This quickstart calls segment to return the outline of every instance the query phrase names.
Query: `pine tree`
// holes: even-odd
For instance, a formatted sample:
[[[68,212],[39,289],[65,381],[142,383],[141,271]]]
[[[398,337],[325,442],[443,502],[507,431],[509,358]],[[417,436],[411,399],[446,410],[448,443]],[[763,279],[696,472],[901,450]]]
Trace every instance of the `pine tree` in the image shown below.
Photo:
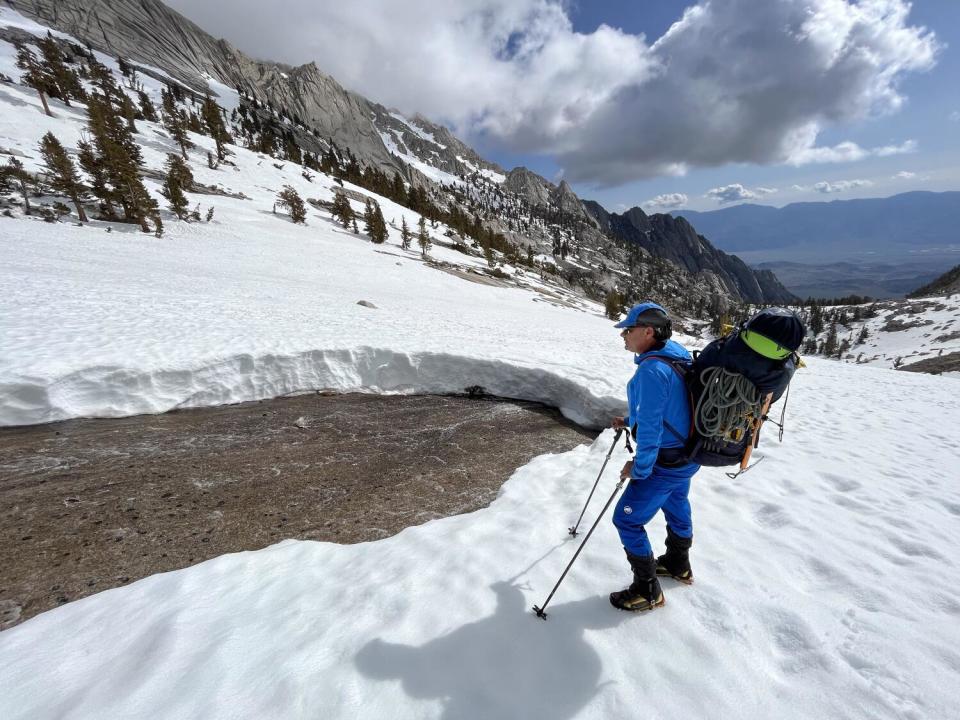
[[[98,88],[103,96],[109,98],[114,98],[121,92],[115,82],[113,74],[107,67],[97,60],[92,53],[88,59],[88,75],[90,79]]]
[[[186,123],[188,131],[203,135],[204,131],[204,126],[200,118],[193,111],[187,112],[185,110],[186,116]]]
[[[836,354],[838,346],[838,333],[836,320],[831,323],[823,349],[822,354],[828,357],[830,357]]]
[[[181,219],[185,219],[188,215],[188,201],[183,191],[190,188],[194,181],[191,170],[179,155],[168,153],[166,164],[166,177],[161,193],[168,200],[171,210]]]
[[[306,209],[303,201],[295,189],[289,185],[285,185],[277,197],[277,205],[281,207],[289,210],[291,218],[294,223],[306,224]]]
[[[429,235],[426,230],[425,221],[422,215],[418,225],[418,235],[417,237],[418,243],[421,249],[422,257],[426,259],[432,243]]]
[[[6,169],[6,173],[20,188],[24,201],[24,208],[26,216],[31,214],[31,207],[29,201],[29,191],[28,187],[29,177],[22,164],[16,157],[10,156],[8,159],[8,164]]]
[[[47,181],[55,192],[62,194],[68,197],[75,206],[80,222],[88,222],[82,203],[85,192],[78,176],[77,171],[71,159],[57,138],[51,132],[47,132],[40,141],[40,151],[43,157],[47,172]]]
[[[417,237],[418,243],[422,250],[426,245],[426,250],[429,251],[431,244],[430,237],[426,227],[426,221],[422,214],[418,222],[418,230]]]
[[[159,218],[157,203],[145,188],[140,175],[142,155],[127,125],[121,121],[107,98],[93,94],[88,100],[88,125],[91,138],[90,142],[83,141],[81,145],[80,163],[94,178],[94,192],[110,209],[113,204],[119,204],[122,209],[124,222],[138,222],[144,232],[150,232],[146,220],[153,219],[156,226]]]
[[[217,158],[221,161],[225,159],[225,144],[233,141],[228,132],[225,126],[219,105],[214,101],[210,95],[206,95],[201,110],[202,116],[209,135],[214,139],[216,146]]]
[[[622,312],[623,306],[623,297],[615,290],[610,290],[605,297],[605,314],[608,319],[613,320],[617,320]]]
[[[811,331],[814,336],[819,335],[824,330],[824,320],[822,306],[815,304],[811,306],[809,323]]]
[[[44,59],[45,68],[53,82],[53,87],[51,91],[51,95],[60,99],[69,107],[71,97],[81,101],[85,99],[86,94],[75,71],[67,66],[57,43],[48,31],[47,36],[37,42]]]
[[[372,217],[371,238],[372,242],[376,244],[382,244],[387,241],[388,235],[387,225],[385,221],[379,204],[374,204]]]
[[[115,201],[110,190],[107,185],[106,171],[89,137],[88,131],[83,131],[81,139],[78,143],[78,160],[81,167],[91,178],[93,195],[99,200],[100,218],[110,220],[115,219],[114,207]]]
[[[150,122],[156,122],[158,118],[155,107],[149,97],[143,90],[138,91],[140,109],[144,119]]]
[[[176,106],[173,92],[166,89],[161,90],[162,98],[162,115],[164,127],[175,142],[179,145],[183,159],[188,159],[187,150],[194,146],[189,137],[186,117],[183,111]]]
[[[33,88],[38,92],[45,114],[53,118],[47,99],[47,95],[57,94],[56,84],[51,74],[42,67],[33,53],[25,45],[17,45],[17,67],[24,71],[22,78],[23,83]]]
[[[126,122],[128,130],[132,133],[138,132],[135,122],[137,112],[136,107],[131,99],[124,91],[120,91],[120,111]]]
[[[389,198],[401,204],[406,204],[407,198],[405,187],[399,172],[395,171],[394,174]]]
[[[373,206],[371,201],[368,197],[365,201],[365,206],[363,218],[364,222],[364,233],[373,238],[374,216]]]
[[[488,241],[484,240],[481,244],[486,262],[491,269],[495,267],[496,262],[492,246]]]
[[[407,224],[405,216],[402,217],[401,238],[401,247],[405,250],[409,249],[412,235]]]
[[[344,228],[348,228],[354,217],[354,212],[345,193],[336,191],[332,209],[333,215],[343,224]]]

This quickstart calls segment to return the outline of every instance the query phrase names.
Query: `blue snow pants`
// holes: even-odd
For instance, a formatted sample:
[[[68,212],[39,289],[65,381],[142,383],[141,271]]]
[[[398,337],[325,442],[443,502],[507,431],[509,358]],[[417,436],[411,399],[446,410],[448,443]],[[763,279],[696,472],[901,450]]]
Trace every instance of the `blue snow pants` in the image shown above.
[[[618,531],[625,550],[633,555],[644,557],[651,555],[653,551],[644,526],[662,509],[668,526],[676,535],[686,538],[692,537],[693,532],[691,507],[688,498],[691,479],[700,466],[693,464],[677,468],[663,468],[655,465],[649,477],[641,479],[632,479],[618,502],[613,518],[613,522]]]

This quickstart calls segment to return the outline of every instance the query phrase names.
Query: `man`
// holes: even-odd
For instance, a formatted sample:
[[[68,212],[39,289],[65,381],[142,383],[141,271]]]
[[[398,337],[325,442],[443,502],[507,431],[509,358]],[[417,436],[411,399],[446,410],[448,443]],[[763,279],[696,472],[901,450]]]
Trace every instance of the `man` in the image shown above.
[[[657,576],[669,576],[689,585],[693,580],[688,554],[692,541],[692,519],[688,496],[691,478],[700,468],[698,464],[670,462],[670,449],[684,447],[691,423],[688,391],[681,376],[665,359],[690,363],[691,355],[680,345],[671,339],[672,323],[665,310],[655,302],[644,302],[631,308],[626,318],[614,327],[621,328],[625,349],[635,354],[636,370],[627,387],[629,416],[613,419],[613,427],[626,427],[636,441],[635,457],[624,465],[620,478],[630,477],[630,482],[620,499],[613,518],[633,573],[633,581],[627,589],[610,594],[610,601],[616,608],[632,611],[651,610],[664,604],[664,597]],[[666,554],[655,559],[644,527],[659,510],[663,510],[667,524]],[[670,468],[658,464],[658,455]]]

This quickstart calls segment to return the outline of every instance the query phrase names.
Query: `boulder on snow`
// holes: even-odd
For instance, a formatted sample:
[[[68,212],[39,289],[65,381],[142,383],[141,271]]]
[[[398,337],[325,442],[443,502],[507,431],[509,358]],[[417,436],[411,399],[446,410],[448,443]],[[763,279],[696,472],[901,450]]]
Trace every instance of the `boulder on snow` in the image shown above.
[[[368,301],[364,300],[361,300],[356,303],[359,305],[373,309],[377,309],[377,307],[372,303]]]

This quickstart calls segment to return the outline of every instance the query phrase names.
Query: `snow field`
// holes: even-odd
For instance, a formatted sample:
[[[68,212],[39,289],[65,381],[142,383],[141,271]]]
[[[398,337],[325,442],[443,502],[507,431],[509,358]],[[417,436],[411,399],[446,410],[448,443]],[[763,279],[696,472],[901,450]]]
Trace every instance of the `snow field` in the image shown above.
[[[413,527],[382,541],[349,546],[293,540],[149,578],[62,606],[0,634],[0,718],[15,720],[130,718],[580,718],[945,718],[958,716],[960,546],[956,380],[813,359],[793,381],[783,446],[768,425],[758,453],[767,459],[735,481],[707,468],[693,480],[695,586],[664,582],[667,606],[642,617],[611,610],[605,595],[629,582],[628,569],[607,514],[540,622],[529,609],[543,601],[577,546],[565,530],[575,521],[612,441],[612,431],[568,453],[541,456],[515,472],[490,508]],[[330,222],[328,214],[309,207],[306,228],[270,212],[277,190],[290,183],[305,197],[332,199],[332,180],[319,174],[309,183],[297,167],[236,148],[232,166],[205,167],[209,139],[195,136],[191,162],[196,178],[251,198],[191,195],[191,202],[217,206],[213,223],[183,223],[164,215],[164,238],[96,221],[84,227],[0,217],[0,426],[91,415],[112,416],[261,398],[321,388],[383,392],[456,392],[476,383],[498,394],[549,402],[579,421],[603,424],[624,406],[624,385],[634,365],[597,306],[563,307],[532,279],[526,288],[503,288],[463,280],[426,264],[392,240],[379,248]],[[55,119],[44,118],[32,90],[0,86],[0,145],[26,155],[28,169],[37,169],[39,137],[50,128],[72,151],[86,117],[53,101]],[[147,166],[157,170],[174,145],[156,125],[138,121]],[[626,452],[617,449],[583,522],[586,530],[612,491]],[[381,199],[385,219],[415,227],[418,215]],[[468,264],[480,261],[437,247],[435,258]],[[656,547],[662,547],[663,523],[660,517],[648,527]]]
[[[665,580],[666,607],[640,617],[611,610],[604,595],[628,582],[628,568],[607,515],[548,608],[549,621],[538,621],[529,608],[542,603],[577,546],[568,534],[612,442],[612,431],[568,453],[542,456],[516,471],[489,509],[430,522],[381,541],[356,545],[287,541],[258,552],[234,554],[70,603],[0,634],[0,677],[13,692],[0,697],[0,716],[15,718],[361,717],[444,718],[530,717],[598,718],[650,708],[659,717],[898,718],[952,717],[959,707],[950,678],[960,669],[956,555],[960,498],[954,467],[959,442],[943,429],[960,419],[957,408],[941,395],[946,380],[820,361],[798,374],[793,386],[786,442],[779,446],[769,431],[760,446],[766,460],[733,482],[716,469],[702,470],[693,481],[695,586],[685,587]],[[617,470],[627,456],[622,447],[615,451],[583,522],[586,530],[612,491]],[[901,451],[903,416],[914,417],[917,436],[929,438],[913,455]],[[661,546],[664,526],[660,517],[649,526],[655,545]],[[865,410],[852,420],[850,406]]]

